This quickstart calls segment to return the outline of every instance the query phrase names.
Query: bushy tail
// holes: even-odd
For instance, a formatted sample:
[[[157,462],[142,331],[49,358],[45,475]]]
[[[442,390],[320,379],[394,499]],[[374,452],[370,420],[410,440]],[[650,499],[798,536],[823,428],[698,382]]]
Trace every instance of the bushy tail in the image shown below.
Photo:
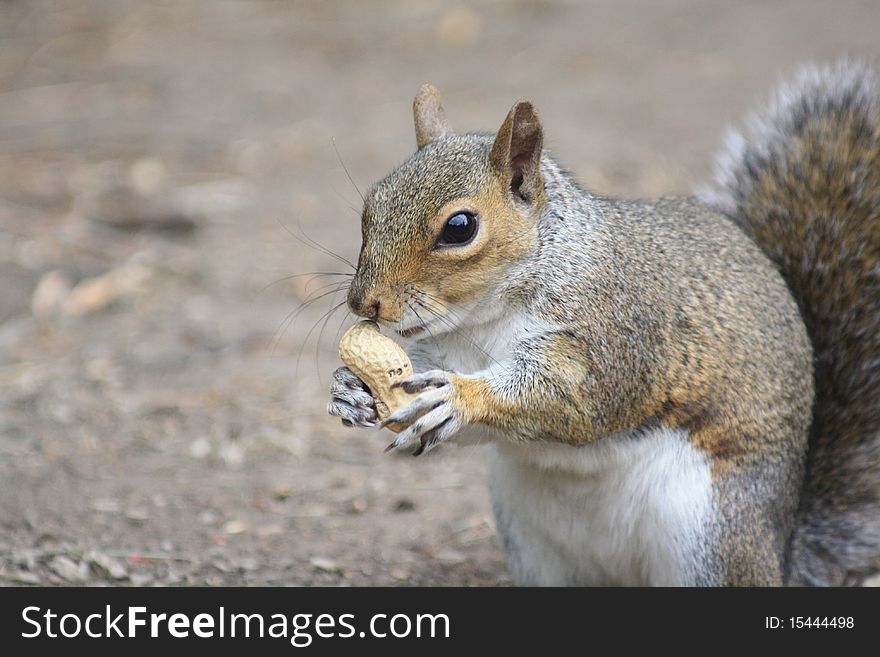
[[[816,387],[815,415],[807,462],[807,475],[790,555],[789,580],[791,584],[852,584],[880,570],[880,81],[868,65],[847,61],[829,67],[804,70],[794,83],[781,89],[765,113],[753,116],[744,133],[730,135],[726,151],[718,160],[715,189],[704,192],[703,198],[733,218],[777,264],[798,302],[814,346]]]

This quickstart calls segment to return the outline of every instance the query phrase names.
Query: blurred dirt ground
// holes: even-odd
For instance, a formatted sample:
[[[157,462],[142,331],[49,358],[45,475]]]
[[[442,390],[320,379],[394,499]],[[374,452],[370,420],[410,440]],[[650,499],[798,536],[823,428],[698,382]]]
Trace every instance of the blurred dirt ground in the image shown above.
[[[414,148],[409,103],[420,83],[430,80],[442,88],[450,118],[460,129],[495,129],[515,99],[530,98],[542,113],[549,145],[586,186],[598,191],[633,196],[688,191],[703,180],[724,128],[798,63],[851,53],[877,56],[880,6],[878,2],[490,2],[468,5],[437,2],[78,1],[0,1],[0,582],[7,584],[328,584],[491,585],[509,582],[493,529],[481,449],[447,447],[420,459],[381,453],[388,436],[344,429],[325,415],[327,378],[334,367],[341,310],[317,339],[332,294],[292,316],[328,279],[286,278],[307,271],[347,271],[347,265],[304,243],[301,231],[351,261],[357,256],[359,199],[334,150],[362,189],[382,176]]]

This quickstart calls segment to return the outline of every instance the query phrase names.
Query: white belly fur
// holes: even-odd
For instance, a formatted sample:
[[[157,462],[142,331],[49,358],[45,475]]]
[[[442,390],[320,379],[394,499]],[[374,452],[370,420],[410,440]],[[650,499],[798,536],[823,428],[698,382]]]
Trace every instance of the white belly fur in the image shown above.
[[[659,429],[632,435],[618,434],[581,447],[552,444],[519,445],[500,438],[489,446],[491,466],[490,488],[498,527],[515,581],[525,585],[686,585],[704,582],[704,543],[712,502],[710,465],[705,456],[688,444],[684,431]]]

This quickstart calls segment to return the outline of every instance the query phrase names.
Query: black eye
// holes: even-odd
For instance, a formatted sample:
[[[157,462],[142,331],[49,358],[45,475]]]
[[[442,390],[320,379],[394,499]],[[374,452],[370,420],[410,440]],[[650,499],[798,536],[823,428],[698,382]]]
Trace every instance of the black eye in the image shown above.
[[[475,216],[467,212],[462,212],[454,215],[448,219],[444,227],[438,242],[441,245],[461,245],[467,243],[474,237],[477,227],[477,221]]]

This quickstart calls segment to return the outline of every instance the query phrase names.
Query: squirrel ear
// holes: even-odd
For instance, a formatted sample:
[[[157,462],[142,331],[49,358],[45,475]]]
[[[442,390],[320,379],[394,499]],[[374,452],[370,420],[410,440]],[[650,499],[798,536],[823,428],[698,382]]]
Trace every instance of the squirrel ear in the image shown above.
[[[413,102],[413,112],[418,150],[422,148],[427,144],[451,132],[441,101],[440,94],[437,88],[430,84],[425,83],[419,90]]]
[[[511,193],[529,203],[543,191],[543,180],[540,168],[543,140],[543,131],[535,110],[531,103],[522,101],[513,106],[498,132],[490,154],[490,163],[496,171],[507,179]]]

